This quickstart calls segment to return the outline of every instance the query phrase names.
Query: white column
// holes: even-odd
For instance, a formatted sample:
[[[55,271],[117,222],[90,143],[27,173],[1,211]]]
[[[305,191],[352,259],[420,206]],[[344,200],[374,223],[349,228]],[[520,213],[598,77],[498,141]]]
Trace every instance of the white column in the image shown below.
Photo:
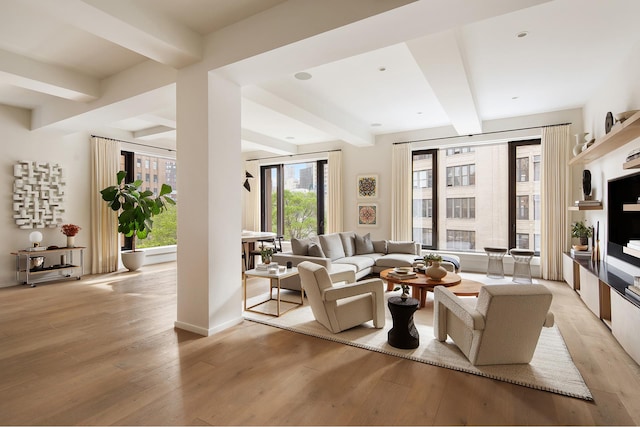
[[[240,146],[240,87],[196,65],[179,70],[177,84],[178,231],[178,274],[177,293],[178,303],[176,327],[207,336],[227,328],[242,321],[241,303],[242,295],[241,270],[241,211],[242,170]]]

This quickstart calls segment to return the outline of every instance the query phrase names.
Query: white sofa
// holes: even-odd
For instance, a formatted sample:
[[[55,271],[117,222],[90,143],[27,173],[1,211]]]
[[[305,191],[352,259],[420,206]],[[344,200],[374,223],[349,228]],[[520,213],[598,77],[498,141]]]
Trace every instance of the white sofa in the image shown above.
[[[272,259],[280,265],[285,265],[290,261],[293,267],[306,260],[324,266],[328,271],[333,282],[345,281],[351,283],[363,278],[372,273],[378,273],[389,268],[405,266],[411,266],[416,259],[420,259],[421,245],[412,241],[398,241],[382,240],[372,241],[369,234],[362,236],[352,232],[341,232],[322,235],[307,239],[291,239],[292,251],[285,253],[276,253]],[[297,275],[283,280],[280,286],[286,289],[300,290],[300,279]]]

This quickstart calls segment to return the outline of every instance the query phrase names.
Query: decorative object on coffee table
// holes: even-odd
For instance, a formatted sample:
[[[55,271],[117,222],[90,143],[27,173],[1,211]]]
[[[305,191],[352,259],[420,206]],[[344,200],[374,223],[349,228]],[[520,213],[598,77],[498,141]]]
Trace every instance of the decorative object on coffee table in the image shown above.
[[[447,275],[447,270],[443,268],[440,264],[442,258],[439,254],[430,253],[423,258],[428,265],[424,273],[430,278],[434,280],[440,280]]]
[[[419,304],[418,300],[413,298],[391,297],[388,301],[388,305],[393,321],[393,327],[388,333],[388,341],[391,346],[403,349],[416,349],[419,345],[419,335],[413,320],[413,315],[418,308]]]

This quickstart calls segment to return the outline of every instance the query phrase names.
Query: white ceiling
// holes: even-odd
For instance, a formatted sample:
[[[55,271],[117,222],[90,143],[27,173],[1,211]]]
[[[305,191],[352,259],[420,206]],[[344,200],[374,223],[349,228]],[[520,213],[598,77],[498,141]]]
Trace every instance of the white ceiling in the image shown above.
[[[290,72],[243,87],[242,124],[242,150],[283,154],[294,153],[299,145],[340,140],[356,145],[373,144],[376,135],[427,128],[450,127],[460,134],[481,133],[483,121],[581,107],[597,88],[605,84],[612,70],[626,59],[640,40],[636,17],[640,16],[640,0],[521,0],[527,7],[514,6],[508,13],[493,12],[499,1],[458,0],[444,3],[440,0],[422,0],[391,11],[409,26],[424,22],[424,31],[408,40],[398,40],[399,28],[381,28],[374,34],[378,49],[304,69],[313,78],[299,81]],[[65,125],[78,129],[112,128],[151,143],[175,145],[175,89],[164,87],[152,101],[144,103],[132,93],[135,102],[113,104],[102,95],[104,89],[135,67],[150,67],[149,60],[165,67],[158,70],[158,82],[170,81],[173,75],[164,68],[177,69],[195,62],[207,37],[222,29],[273,8],[291,7],[309,0],[0,0],[0,103],[37,111],[39,120],[55,122],[56,107],[78,104],[78,116],[65,119]],[[90,102],[101,104],[88,115],[82,105]],[[409,0],[385,0],[391,8]],[[367,44],[360,38],[340,42],[359,45]],[[442,23],[442,29],[428,23]],[[527,37],[516,37],[525,30]]]

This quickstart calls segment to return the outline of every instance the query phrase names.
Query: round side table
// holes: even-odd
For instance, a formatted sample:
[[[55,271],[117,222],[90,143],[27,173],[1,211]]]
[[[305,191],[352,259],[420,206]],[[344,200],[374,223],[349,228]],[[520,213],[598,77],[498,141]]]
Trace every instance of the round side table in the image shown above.
[[[527,284],[531,284],[532,282],[530,263],[531,260],[534,255],[534,252],[530,250],[518,249],[511,249],[510,254],[514,260],[514,264],[513,277],[512,281],[516,283]]]
[[[507,252],[507,248],[491,247],[485,247],[484,249],[488,257],[487,277],[492,278],[504,278],[504,274],[503,259]]]
[[[413,320],[413,314],[418,308],[419,304],[419,300],[412,298],[408,298],[404,300],[400,297],[391,297],[388,301],[388,306],[392,316],[393,322],[393,327],[388,333],[388,341],[391,346],[403,349],[413,349],[419,347],[419,335]]]

